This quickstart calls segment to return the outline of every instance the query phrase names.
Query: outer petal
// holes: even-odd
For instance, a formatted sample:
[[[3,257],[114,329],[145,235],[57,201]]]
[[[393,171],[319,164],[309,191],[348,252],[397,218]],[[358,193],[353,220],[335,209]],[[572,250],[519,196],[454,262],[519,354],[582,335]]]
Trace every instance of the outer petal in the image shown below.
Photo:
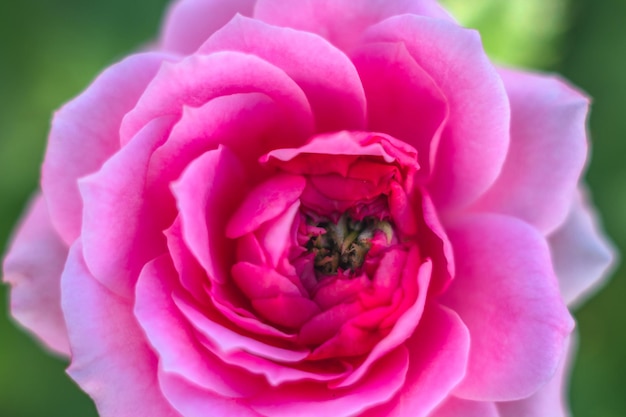
[[[586,299],[588,295],[602,285],[609,271],[614,263],[615,253],[614,249],[602,233],[594,212],[587,202],[583,192],[579,192],[570,208],[570,212],[564,224],[552,234],[548,238],[555,268],[559,281],[562,296],[568,305],[578,305]]]
[[[80,235],[82,203],[77,184],[78,179],[99,169],[103,162],[120,148],[119,130],[122,119],[126,113],[134,107],[139,97],[164,61],[170,59],[164,54],[141,54],[132,56],[112,66],[100,75],[86,91],[63,107],[56,113],[53,121],[42,171],[42,188],[47,200],[53,225],[66,243],[69,245]]]
[[[62,242],[52,227],[45,202],[41,196],[37,194],[29,204],[28,210],[13,239],[3,265],[4,281],[11,285],[11,313],[20,324],[37,335],[47,347],[60,354],[70,355],[66,326],[60,306],[60,281],[68,250],[67,246]]]
[[[365,97],[358,73],[346,55],[335,48],[322,38],[310,33],[271,26],[259,21],[237,16],[227,25],[213,36],[199,49],[199,53],[209,53],[224,50],[233,50],[256,55],[284,70],[303,90],[308,99],[316,119],[317,132],[335,131],[345,129],[362,131],[365,127],[365,118],[366,108]]]
[[[564,357],[555,375],[549,383],[544,386],[536,393],[528,398],[518,401],[498,403],[498,409],[500,412],[500,417],[534,417],[538,416],[561,417],[567,417],[570,415],[567,404],[565,400],[567,375],[574,355],[575,346],[570,338],[569,348],[567,357]]]
[[[562,356],[566,339],[574,324],[560,296],[556,278],[553,272],[548,248],[544,239],[534,228],[517,219],[498,215],[478,215],[467,217],[447,229],[454,249],[457,271],[455,279],[445,295],[445,302],[457,312],[470,330],[472,342],[467,375],[454,393],[463,398],[484,401],[505,401],[528,397],[552,377]]]
[[[320,34],[340,48],[346,51],[350,50],[358,41],[363,31],[369,26],[391,16],[409,13],[433,17],[452,21],[451,16],[433,0],[367,0],[363,1],[343,0],[303,0],[286,2],[278,0],[258,0],[254,13],[254,17],[272,24],[280,26],[285,26]]]
[[[186,55],[192,53],[213,33],[228,22],[234,15],[239,14],[250,16],[253,10],[255,0],[179,0],[172,5],[165,20],[160,45],[163,50],[170,51]]]
[[[454,397],[450,397],[428,417],[501,417],[494,402],[485,402],[465,400]],[[544,416],[545,414],[540,412],[532,417]],[[550,417],[554,417],[551,414]]]
[[[441,137],[433,170],[433,176],[428,188],[436,204],[440,210],[450,207],[456,207],[473,202],[492,184],[498,175],[504,162],[509,142],[510,114],[508,98],[501,79],[484,51],[478,33],[441,20],[405,15],[390,18],[370,28],[365,35],[364,42],[403,42],[416,63],[428,73],[448,100],[449,118]]]
[[[501,69],[500,74],[504,81],[511,104],[511,144],[504,167],[498,179],[485,196],[478,202],[477,209],[483,211],[495,211],[522,219],[546,233],[554,230],[566,218],[582,170],[587,152],[586,133],[586,118],[589,100],[557,78]]]
[[[180,417],[165,400],[160,391],[157,379],[157,359],[145,342],[143,334],[132,313],[132,305],[109,291],[91,276],[82,258],[80,239],[72,246],[62,278],[62,305],[66,318],[72,351],[72,363],[67,373],[94,399],[101,417]]]
[[[365,414],[363,417],[419,417],[430,416],[430,412],[443,401],[453,388],[464,376],[470,344],[470,336],[465,326],[457,314],[444,307],[436,305],[429,305],[414,335],[407,343],[410,354],[410,365],[405,384],[394,400]],[[488,414],[480,417],[490,417]]]

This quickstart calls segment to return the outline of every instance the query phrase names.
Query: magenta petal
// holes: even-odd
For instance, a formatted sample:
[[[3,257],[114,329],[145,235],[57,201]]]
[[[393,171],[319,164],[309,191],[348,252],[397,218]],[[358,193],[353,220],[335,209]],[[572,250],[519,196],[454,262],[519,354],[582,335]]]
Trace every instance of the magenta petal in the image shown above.
[[[363,82],[368,102],[368,129],[372,131],[383,132],[408,143],[417,149],[420,167],[419,176],[425,179],[429,177],[436,153],[440,135],[448,115],[447,101],[432,79],[415,61],[409,54],[403,43],[365,44],[356,50],[352,56]]]
[[[236,399],[227,398],[201,388],[189,382],[177,375],[161,371],[159,374],[159,382],[164,395],[174,408],[185,417],[215,417],[219,416],[254,417],[265,417],[246,406],[244,402]]]
[[[179,180],[171,186],[177,201],[184,240],[190,250],[212,280],[224,283],[228,278],[229,270],[235,249],[234,243],[224,237],[225,224],[245,194],[246,188],[246,171],[236,156],[228,148],[221,146],[218,149],[206,152],[190,163]]]
[[[164,256],[152,261],[143,269],[136,286],[136,300],[134,311],[136,317],[159,358],[159,366],[163,371],[179,375],[188,381],[221,396],[232,398],[246,397],[257,392],[262,382],[261,378],[255,378],[243,370],[226,365],[206,349],[196,338],[193,329],[178,309],[172,298],[171,282],[176,273],[169,259]]]
[[[517,401],[498,403],[499,417],[534,417],[539,416],[562,417],[569,417],[570,415],[566,401],[567,391],[567,375],[572,361],[575,348],[570,338],[568,345],[569,345],[568,355],[564,357],[552,379],[537,392],[528,398]]]
[[[214,0],[178,0],[172,4],[165,20],[160,45],[163,50],[170,51],[185,55],[193,53],[205,40],[229,21],[235,14],[252,15],[255,0],[230,0],[226,1]]]
[[[430,412],[445,399],[453,388],[464,376],[470,342],[470,337],[466,328],[458,316],[447,308],[436,305],[428,305],[415,334],[406,342],[406,347],[410,353],[408,373],[403,387],[392,401],[367,413],[362,417],[423,417],[430,416]],[[465,417],[464,413],[453,417]]]
[[[232,50],[256,55],[284,70],[303,90],[308,99],[316,119],[317,132],[335,131],[344,129],[355,130],[363,130],[365,126],[366,103],[362,85],[353,64],[345,54],[335,48],[323,39],[313,34],[268,25],[260,21],[237,16],[227,25],[213,36],[199,49],[198,53],[211,53],[223,50]]]
[[[255,299],[251,300],[251,304],[260,315],[278,326],[294,329],[299,328],[312,317],[320,312],[319,307],[312,301],[305,297],[299,295],[283,294],[279,294],[270,298]]]
[[[157,379],[158,366],[156,356],[146,342],[142,331],[133,315],[131,302],[114,295],[92,277],[82,258],[80,239],[71,248],[67,263],[62,277],[62,308],[65,313],[72,353],[72,361],[67,373],[95,400],[100,416],[105,417],[131,416],[136,417],[180,417],[163,397]]]
[[[505,165],[495,184],[478,202],[477,210],[503,213],[526,221],[545,233],[553,231],[566,217],[581,174],[587,153],[586,122],[589,100],[558,78],[506,70],[500,70],[511,104],[511,142]]]
[[[322,416],[345,417],[358,415],[369,407],[388,402],[404,385],[406,372],[409,365],[407,348],[401,346],[391,352],[375,364],[362,382],[348,390],[330,389],[322,384],[313,384],[307,381],[266,392],[259,396],[250,400],[251,406],[265,416],[280,417],[317,417]]]
[[[576,195],[567,218],[564,223],[552,234],[548,238],[556,274],[558,278],[562,295],[568,305],[579,305],[594,291],[603,284],[615,260],[615,251],[608,240],[604,237],[598,221],[582,190]]]
[[[428,417],[503,417],[498,411],[494,402],[486,402],[465,400],[454,397],[450,397],[432,413]],[[527,417],[534,417],[543,416],[558,417],[555,415],[544,413],[544,410],[540,410],[539,413],[526,416]]]
[[[46,196],[53,225],[64,241],[69,245],[80,235],[82,202],[76,182],[80,178],[96,171],[120,147],[119,130],[122,119],[127,112],[132,109],[146,86],[155,75],[163,62],[170,59],[167,55],[154,53],[134,55],[112,66],[100,75],[86,91],[57,111],[53,120],[44,163],[42,169],[42,189]]]
[[[305,187],[306,183],[305,179],[299,176],[284,174],[279,174],[262,183],[250,192],[248,194],[243,202],[230,219],[226,227],[226,236],[233,239],[254,231],[262,224],[278,216],[287,210],[300,196]]]
[[[105,163],[100,171],[81,180],[79,184],[85,207],[83,217],[83,227],[81,236],[85,261],[94,277],[116,294],[132,299],[135,280],[145,262],[165,250],[166,244],[162,231],[175,219],[166,216],[167,210],[162,206],[157,210],[149,204],[148,183],[147,174],[152,152],[166,139],[172,119],[165,117],[153,120],[126,146]]]
[[[474,201],[493,183],[500,171],[506,157],[509,139],[510,111],[507,94],[501,79],[483,49],[479,34],[448,21],[405,15],[390,18],[369,29],[364,37],[368,43],[387,42],[395,43],[402,42],[417,64],[429,74],[446,98],[449,106],[449,118],[440,140],[431,183],[427,187],[439,209],[464,205]]]
[[[257,93],[264,94],[279,105],[289,109],[293,119],[291,123],[302,126],[304,131],[312,132],[314,123],[310,106],[306,97],[302,90],[285,72],[264,60],[253,55],[230,51],[222,51],[207,55],[192,55],[174,64],[164,64],[152,81],[146,88],[136,106],[124,118],[120,131],[121,143],[126,144],[147,122],[164,115],[171,115],[178,118],[185,107],[199,107],[216,98],[237,94]]]
[[[273,269],[244,262],[239,262],[232,266],[232,278],[245,295],[251,299],[275,297],[279,295],[299,296],[303,295],[297,286],[288,278],[282,275]]]
[[[444,299],[446,304],[456,311],[470,330],[472,341],[467,376],[455,391],[455,395],[467,399],[486,401],[504,401],[520,399],[532,394],[551,378],[562,356],[567,337],[573,328],[574,323],[560,296],[557,281],[552,268],[549,250],[543,236],[525,222],[501,215],[490,214],[469,216],[447,229],[455,252],[457,274]]]
[[[358,42],[360,35],[367,27],[393,15],[412,13],[453,21],[450,16],[435,0],[397,0],[375,1],[333,0],[302,0],[286,2],[278,0],[257,0],[254,17],[274,25],[290,27],[319,34],[343,50],[348,51]]]
[[[67,336],[67,331],[61,308],[60,279],[69,250],[52,227],[45,202],[41,195],[36,195],[29,204],[27,212],[13,237],[3,264],[3,280],[11,286],[10,306],[12,316],[23,326],[39,337],[47,347],[60,354],[69,356],[70,352]]]

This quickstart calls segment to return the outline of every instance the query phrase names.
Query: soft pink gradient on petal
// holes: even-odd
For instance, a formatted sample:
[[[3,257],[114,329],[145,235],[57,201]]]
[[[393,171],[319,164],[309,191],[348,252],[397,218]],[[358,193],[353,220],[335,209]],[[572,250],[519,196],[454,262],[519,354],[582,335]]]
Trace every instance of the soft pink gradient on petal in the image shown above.
[[[605,283],[611,269],[614,265],[616,256],[615,250],[603,234],[601,226],[593,209],[588,202],[584,191],[578,191],[570,208],[569,214],[564,224],[548,237],[555,270],[559,281],[561,292],[566,303],[571,307],[577,306],[584,302],[591,294]]]
[[[260,21],[237,16],[226,26],[215,34],[199,49],[199,53],[210,53],[222,50],[232,50],[256,55],[284,70],[303,90],[308,99],[316,119],[316,132],[327,132],[345,129],[352,130],[363,130],[366,125],[366,106],[365,97],[359,76],[354,66],[345,54],[320,37],[310,33],[267,25]]]
[[[434,0],[367,0],[363,1],[345,0],[303,0],[286,2],[278,0],[258,0],[254,12],[254,17],[274,25],[290,27],[319,34],[344,51],[349,51],[357,44],[362,32],[369,26],[391,16],[408,13],[428,16],[453,22],[452,17]]]
[[[562,359],[558,369],[552,379],[537,392],[528,398],[518,401],[498,403],[499,417],[534,417],[538,416],[561,417],[569,417],[570,414],[566,399],[567,395],[567,385],[569,370],[572,364],[575,351],[575,343],[572,336],[569,341],[567,354]]]
[[[85,203],[81,236],[85,261],[94,277],[113,292],[128,299],[132,299],[137,276],[144,264],[149,260],[166,249],[166,241],[162,232],[174,219],[174,213],[167,215],[173,209],[160,202],[158,210],[151,204],[147,181],[149,164],[152,152],[167,138],[172,117],[155,118],[125,147],[106,162],[100,171],[82,179],[79,183],[81,194]]]
[[[486,402],[465,400],[454,397],[450,397],[432,413],[428,417],[503,417],[498,412],[495,403],[491,402]],[[532,415],[532,417],[546,416],[542,413]],[[550,415],[549,417],[558,417]]]
[[[163,27],[160,44],[160,49],[186,55],[194,52],[205,40],[229,21],[235,14],[242,14],[248,16],[252,15],[255,0],[178,0],[171,5],[166,17]]]
[[[196,338],[194,329],[186,322],[186,318],[178,309],[171,296],[175,271],[170,261],[165,255],[147,264],[139,278],[136,289],[136,303],[134,309],[135,316],[159,358],[159,367],[166,372],[177,374],[192,383],[223,397],[238,398],[256,394],[263,386],[263,380],[259,377],[255,377],[244,370],[227,365],[208,351]]]
[[[70,352],[67,336],[67,331],[61,308],[61,275],[69,249],[52,228],[45,200],[38,193],[30,201],[26,213],[11,240],[3,265],[3,281],[11,286],[10,304],[12,316],[24,327],[35,334],[48,348],[61,355],[69,356]]]
[[[581,174],[587,153],[586,117],[590,101],[557,77],[506,70],[500,70],[511,104],[511,143],[502,172],[490,190],[478,201],[476,210],[497,212],[513,216],[526,221],[545,233],[549,233],[561,224],[566,217]]]
[[[198,107],[216,98],[235,94],[258,93],[265,94],[280,105],[290,109],[294,118],[292,122],[302,126],[307,131],[312,132],[314,124],[313,115],[306,96],[300,87],[281,69],[256,56],[232,51],[224,51],[206,55],[192,55],[175,64],[167,63],[163,65],[153,80],[146,88],[136,106],[125,116],[120,129],[121,142],[124,146],[149,121],[164,115],[172,115],[179,119],[184,107]]]
[[[446,398],[452,390],[464,376],[470,347],[470,335],[467,329],[457,314],[447,308],[434,304],[428,305],[424,315],[415,333],[407,342],[406,346],[410,354],[410,365],[404,386],[394,400],[363,415],[363,417],[422,417],[431,416],[430,412]],[[465,417],[465,415],[457,415],[453,417]]]
[[[404,346],[400,346],[374,364],[365,378],[358,384],[348,390],[328,389],[324,384],[312,384],[306,381],[265,392],[258,397],[250,399],[250,405],[263,415],[275,417],[317,417],[322,416],[345,417],[357,415],[368,408],[389,401],[403,387],[408,366],[408,351]]]
[[[455,254],[457,272],[454,281],[444,296],[445,304],[457,312],[470,331],[472,342],[467,375],[454,392],[458,396],[466,399],[488,401],[504,401],[524,398],[534,393],[551,378],[562,356],[567,337],[573,328],[574,323],[560,296],[557,279],[553,272],[548,246],[537,230],[515,218],[492,214],[467,216],[447,229]]]
[[[250,408],[241,400],[224,397],[203,389],[189,382],[175,374],[159,371],[159,382],[164,395],[175,409],[179,411],[184,417],[216,417],[220,416],[247,417],[267,417],[260,414]]]
[[[419,175],[423,182],[429,177],[435,157],[440,136],[448,115],[447,101],[431,77],[421,68],[409,54],[404,44],[400,42],[366,44],[354,50],[352,57],[364,85],[368,106],[368,129],[372,131],[384,132],[411,145],[417,149],[420,167]]]
[[[402,42],[417,64],[430,75],[448,101],[449,109],[449,120],[442,134],[434,167],[432,180],[428,186],[429,191],[439,210],[466,205],[476,199],[493,183],[500,171],[505,159],[509,141],[510,115],[509,102],[501,79],[485,53],[478,33],[445,21],[417,16],[405,15],[390,18],[368,29],[365,34],[365,43],[390,42]]]
[[[228,278],[230,266],[234,260],[235,244],[225,237],[226,222],[247,191],[246,172],[237,157],[228,148],[221,146],[217,150],[208,151],[190,163],[179,180],[171,186],[176,197],[182,229],[183,239],[188,248],[210,277],[218,282],[225,282]]]
[[[82,249],[80,239],[72,246],[62,278],[62,307],[65,314],[72,353],[72,361],[67,373],[94,399],[101,417],[181,417],[162,396],[157,379],[158,366],[155,354],[147,344],[144,335],[133,314],[131,302],[112,293],[91,276],[82,258]]]
[[[163,63],[173,58],[163,54],[151,53],[131,56],[107,69],[80,95],[57,111],[53,120],[42,170],[42,188],[47,200],[53,225],[68,246],[80,235],[82,202],[76,182],[79,178],[97,171],[105,161],[118,151],[120,146],[119,131],[122,119],[126,113],[134,107],[140,96]]]

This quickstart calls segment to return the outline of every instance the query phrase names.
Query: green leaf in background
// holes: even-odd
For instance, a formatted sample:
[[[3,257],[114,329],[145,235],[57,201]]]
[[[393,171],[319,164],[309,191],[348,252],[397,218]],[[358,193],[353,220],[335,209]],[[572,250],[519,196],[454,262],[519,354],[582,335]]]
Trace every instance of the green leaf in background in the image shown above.
[[[546,68],[554,66],[560,58],[560,45],[568,22],[569,2],[564,0],[440,0],[447,7],[463,26],[478,29],[481,34],[486,51],[495,60],[503,64],[520,67],[539,68]]]

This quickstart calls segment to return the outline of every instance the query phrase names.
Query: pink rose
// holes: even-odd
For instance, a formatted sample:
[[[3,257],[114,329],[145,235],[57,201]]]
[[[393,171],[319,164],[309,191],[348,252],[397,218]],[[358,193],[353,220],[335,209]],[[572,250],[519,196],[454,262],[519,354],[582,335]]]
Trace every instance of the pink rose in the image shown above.
[[[247,416],[559,417],[568,413],[561,397],[566,369],[565,357],[574,323],[566,306],[579,302],[607,271],[612,251],[599,233],[579,183],[587,152],[585,121],[589,100],[557,77],[496,68],[485,55],[478,34],[460,26],[432,0],[299,0],[180,0],[171,8],[157,49],[129,57],[103,72],[92,85],[55,115],[43,168],[42,186],[18,230],[4,264],[5,279],[12,285],[12,314],[55,352],[71,356],[70,375],[93,399],[104,417]]]

